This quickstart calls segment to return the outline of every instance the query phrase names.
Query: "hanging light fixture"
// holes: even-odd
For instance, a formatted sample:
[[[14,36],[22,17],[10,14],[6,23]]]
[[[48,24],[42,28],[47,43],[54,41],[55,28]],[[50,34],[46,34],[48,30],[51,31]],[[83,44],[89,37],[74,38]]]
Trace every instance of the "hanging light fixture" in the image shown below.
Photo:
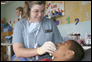
[[[9,1],[1,1],[1,4],[5,4]]]

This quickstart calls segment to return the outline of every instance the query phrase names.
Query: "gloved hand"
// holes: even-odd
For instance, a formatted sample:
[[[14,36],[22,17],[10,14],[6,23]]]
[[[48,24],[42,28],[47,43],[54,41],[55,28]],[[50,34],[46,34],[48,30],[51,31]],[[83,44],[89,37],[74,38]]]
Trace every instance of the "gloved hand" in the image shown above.
[[[56,47],[53,42],[49,41],[47,42],[45,42],[41,47],[37,48],[37,51],[39,55],[45,54],[47,51],[49,54],[54,52],[56,49]]]

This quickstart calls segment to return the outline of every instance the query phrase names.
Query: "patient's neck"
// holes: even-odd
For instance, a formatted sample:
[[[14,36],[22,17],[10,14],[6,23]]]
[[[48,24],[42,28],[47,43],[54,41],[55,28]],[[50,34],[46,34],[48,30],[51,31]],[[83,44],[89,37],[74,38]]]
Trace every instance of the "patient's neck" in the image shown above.
[[[51,61],[62,61],[62,60],[58,58],[55,58]]]
[[[61,58],[55,58],[51,61],[69,61],[69,59]]]

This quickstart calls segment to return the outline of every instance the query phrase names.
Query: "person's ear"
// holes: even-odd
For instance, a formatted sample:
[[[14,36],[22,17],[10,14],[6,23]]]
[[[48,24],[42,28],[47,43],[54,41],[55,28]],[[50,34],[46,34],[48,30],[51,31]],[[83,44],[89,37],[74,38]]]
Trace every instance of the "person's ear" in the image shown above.
[[[69,50],[68,52],[67,50],[66,56],[68,57],[72,57],[73,56],[75,52],[71,50]]]

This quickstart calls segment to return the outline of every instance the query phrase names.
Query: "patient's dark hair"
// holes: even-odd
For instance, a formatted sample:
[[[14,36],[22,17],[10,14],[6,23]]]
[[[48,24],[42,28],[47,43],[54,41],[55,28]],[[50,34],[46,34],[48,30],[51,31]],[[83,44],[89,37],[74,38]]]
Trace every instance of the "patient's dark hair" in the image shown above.
[[[73,50],[75,53],[73,57],[70,61],[79,61],[83,59],[84,55],[84,50],[81,45],[77,42],[73,40],[68,40],[72,42],[72,45],[70,46],[70,50]]]

